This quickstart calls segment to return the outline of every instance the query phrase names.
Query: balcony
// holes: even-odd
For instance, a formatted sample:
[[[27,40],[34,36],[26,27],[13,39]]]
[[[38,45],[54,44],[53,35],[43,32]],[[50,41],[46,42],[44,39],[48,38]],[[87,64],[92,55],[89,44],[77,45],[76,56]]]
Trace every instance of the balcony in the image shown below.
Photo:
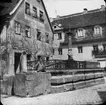
[[[102,58],[106,57],[106,50],[95,50],[97,51],[93,50],[92,53],[93,56],[94,54],[95,58]]]

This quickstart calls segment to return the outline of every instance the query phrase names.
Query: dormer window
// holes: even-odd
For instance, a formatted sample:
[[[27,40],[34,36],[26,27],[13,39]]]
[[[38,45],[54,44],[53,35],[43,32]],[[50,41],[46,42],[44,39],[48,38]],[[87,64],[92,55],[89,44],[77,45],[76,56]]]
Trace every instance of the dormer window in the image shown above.
[[[76,32],[76,36],[79,37],[84,37],[85,35],[85,30],[81,28],[82,29],[78,29]]]
[[[56,25],[54,25],[54,28],[56,28]]]
[[[98,26],[95,26],[94,29],[94,35],[102,35],[102,27]]]
[[[29,15],[30,15],[30,4],[26,2],[25,5],[25,13]]]

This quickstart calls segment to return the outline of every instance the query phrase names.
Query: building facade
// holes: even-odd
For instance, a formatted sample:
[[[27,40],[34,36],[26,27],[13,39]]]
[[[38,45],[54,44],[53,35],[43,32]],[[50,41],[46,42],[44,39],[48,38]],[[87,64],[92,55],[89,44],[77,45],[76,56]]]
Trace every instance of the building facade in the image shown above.
[[[20,71],[23,68],[19,69],[19,64],[23,65],[22,68],[24,65],[24,71],[27,70],[27,66],[26,64],[27,60],[32,60],[36,59],[38,55],[44,56],[46,59],[46,57],[50,57],[52,54],[52,47],[53,35],[53,31],[49,20],[48,15],[43,2],[42,0],[12,0],[12,3],[8,4],[10,5],[10,7],[2,9],[1,14],[1,18],[5,17],[2,29],[1,30],[0,38],[1,44],[1,50],[0,55],[1,53],[1,61],[2,69],[3,73],[4,71],[8,74],[13,75]]]
[[[106,65],[106,8],[103,4],[100,9],[91,10],[89,11],[85,8],[83,12],[69,15],[67,16],[61,16],[53,19],[52,24],[52,26],[54,30],[54,53],[53,58],[56,59],[56,58],[61,59],[68,59],[68,42],[69,44],[68,37],[69,37],[67,33],[70,29],[71,33],[72,43],[72,56],[74,60],[83,61],[99,61],[101,65],[101,67],[105,67]]]

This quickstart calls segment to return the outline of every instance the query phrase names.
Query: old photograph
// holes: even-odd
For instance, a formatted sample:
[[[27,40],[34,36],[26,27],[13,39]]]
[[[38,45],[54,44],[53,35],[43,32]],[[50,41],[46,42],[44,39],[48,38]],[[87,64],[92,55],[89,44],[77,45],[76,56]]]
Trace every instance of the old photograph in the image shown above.
[[[102,105],[106,103],[106,1],[104,0],[0,0],[0,101],[2,105]]]

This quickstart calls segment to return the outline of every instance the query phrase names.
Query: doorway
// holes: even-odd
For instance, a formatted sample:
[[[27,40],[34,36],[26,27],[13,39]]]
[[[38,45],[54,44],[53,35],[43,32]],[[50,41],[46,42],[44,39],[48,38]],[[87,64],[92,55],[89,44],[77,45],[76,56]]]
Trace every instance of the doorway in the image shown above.
[[[14,73],[16,74],[18,66],[20,65],[20,61],[21,53],[19,53],[15,52],[14,57]],[[19,67],[19,69],[20,69],[20,68]]]

